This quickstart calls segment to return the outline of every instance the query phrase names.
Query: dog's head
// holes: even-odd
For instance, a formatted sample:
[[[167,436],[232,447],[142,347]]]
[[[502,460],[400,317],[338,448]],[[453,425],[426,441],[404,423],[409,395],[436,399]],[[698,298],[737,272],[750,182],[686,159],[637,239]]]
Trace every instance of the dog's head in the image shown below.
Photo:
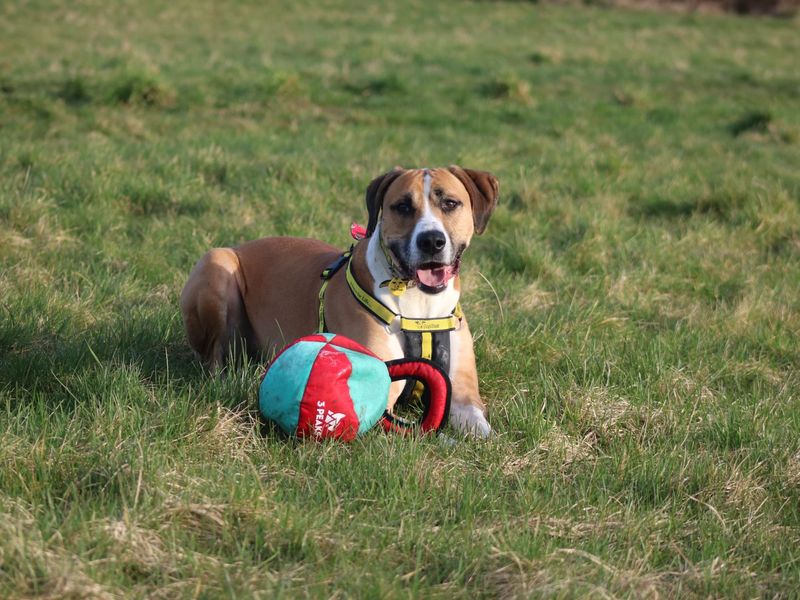
[[[397,271],[406,279],[415,281],[420,289],[428,293],[437,293],[445,289],[448,283],[458,272],[461,256],[475,233],[480,234],[484,231],[498,200],[498,181],[491,173],[451,166],[446,168],[408,170],[396,168],[373,180],[367,189],[366,202],[369,215],[368,235],[372,235],[380,220],[380,235]]]

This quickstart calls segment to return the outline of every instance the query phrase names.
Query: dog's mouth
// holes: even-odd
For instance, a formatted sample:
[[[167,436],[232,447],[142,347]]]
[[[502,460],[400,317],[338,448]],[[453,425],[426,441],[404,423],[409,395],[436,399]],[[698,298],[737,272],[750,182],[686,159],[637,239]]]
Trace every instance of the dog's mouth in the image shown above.
[[[460,256],[451,265],[435,262],[430,262],[420,265],[415,271],[414,279],[421,290],[430,293],[437,293],[444,290],[448,284],[458,273],[460,265]]]
[[[392,256],[387,255],[387,259],[394,265],[395,273],[425,293],[434,294],[444,291],[452,279],[458,275],[462,255],[467,246],[463,244],[458,248],[455,258],[451,264],[438,261],[429,261],[412,267],[403,258],[405,248],[398,241],[391,241],[387,244]]]

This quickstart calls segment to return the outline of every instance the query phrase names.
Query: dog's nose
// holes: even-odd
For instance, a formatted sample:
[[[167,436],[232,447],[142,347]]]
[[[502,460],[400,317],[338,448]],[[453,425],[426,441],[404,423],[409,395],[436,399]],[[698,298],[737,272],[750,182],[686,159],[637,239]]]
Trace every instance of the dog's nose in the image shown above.
[[[446,246],[446,238],[443,232],[434,229],[417,234],[416,244],[420,251],[429,255],[433,255],[441,251]]]

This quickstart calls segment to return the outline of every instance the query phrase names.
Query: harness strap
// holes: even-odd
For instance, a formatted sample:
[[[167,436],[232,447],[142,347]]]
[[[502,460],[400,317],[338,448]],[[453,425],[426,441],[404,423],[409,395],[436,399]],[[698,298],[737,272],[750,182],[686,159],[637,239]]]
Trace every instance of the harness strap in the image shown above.
[[[434,364],[438,364],[433,355],[433,333],[425,331],[420,334],[420,356],[425,359],[434,360]],[[419,380],[413,380],[413,388],[406,387],[401,395],[401,403],[407,401],[411,398],[418,402],[423,398],[425,391],[425,385]],[[439,364],[443,369],[449,369],[449,359],[445,365]],[[411,335],[404,332],[405,337]],[[409,345],[407,341],[406,345]]]
[[[430,332],[421,332],[421,358],[432,359],[433,353],[432,349],[433,337]]]
[[[326,289],[331,279],[325,279],[322,284],[319,291],[318,298],[318,324],[317,333],[327,333],[324,312],[324,298]]]
[[[448,373],[450,365],[450,332],[411,332],[403,331],[401,333],[404,357],[418,357],[430,360]],[[425,386],[418,380],[409,380],[398,398],[397,404],[416,403],[422,400],[425,394]]]
[[[324,310],[324,304],[325,292],[328,285],[333,276],[341,269],[344,264],[349,262],[353,249],[352,244],[350,248],[336,259],[336,260],[323,270],[320,276],[323,281],[318,294],[318,324],[317,333],[326,333],[327,329],[325,321]]]

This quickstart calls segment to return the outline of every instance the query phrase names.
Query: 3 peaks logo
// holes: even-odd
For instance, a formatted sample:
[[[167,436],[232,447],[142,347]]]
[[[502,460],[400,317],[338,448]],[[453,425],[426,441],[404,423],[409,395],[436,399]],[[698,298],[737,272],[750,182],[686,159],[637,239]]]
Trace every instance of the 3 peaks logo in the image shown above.
[[[342,413],[333,413],[329,410],[325,418],[325,424],[329,432],[333,432],[341,420],[345,415]]]
[[[326,409],[326,405],[324,400],[318,400],[316,404],[316,411],[314,427],[314,435],[318,437],[322,437],[324,429],[330,433],[334,432],[341,421],[345,417],[345,413],[338,413]]]

